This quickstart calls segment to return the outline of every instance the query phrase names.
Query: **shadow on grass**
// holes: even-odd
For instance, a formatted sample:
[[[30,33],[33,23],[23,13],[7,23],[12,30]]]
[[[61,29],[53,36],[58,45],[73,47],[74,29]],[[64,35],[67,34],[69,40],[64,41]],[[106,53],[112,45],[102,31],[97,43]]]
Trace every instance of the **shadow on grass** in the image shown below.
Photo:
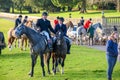
[[[14,59],[15,57],[15,59],[18,58],[22,58],[20,57],[24,58],[29,57],[30,54],[26,53],[18,53],[14,54],[4,54],[0,55],[1,60],[3,57],[3,59],[10,58]]]

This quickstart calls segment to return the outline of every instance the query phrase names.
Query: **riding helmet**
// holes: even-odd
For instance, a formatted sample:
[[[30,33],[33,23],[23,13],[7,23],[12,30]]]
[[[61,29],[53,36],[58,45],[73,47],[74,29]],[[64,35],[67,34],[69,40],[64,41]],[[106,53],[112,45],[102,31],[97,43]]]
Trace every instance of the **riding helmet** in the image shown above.
[[[43,16],[48,16],[48,13],[47,12],[43,12],[42,15]]]
[[[19,17],[22,17],[22,15],[19,15]]]
[[[63,22],[64,22],[64,18],[63,17],[59,17],[59,20]]]
[[[25,18],[28,18],[28,16],[25,16]]]

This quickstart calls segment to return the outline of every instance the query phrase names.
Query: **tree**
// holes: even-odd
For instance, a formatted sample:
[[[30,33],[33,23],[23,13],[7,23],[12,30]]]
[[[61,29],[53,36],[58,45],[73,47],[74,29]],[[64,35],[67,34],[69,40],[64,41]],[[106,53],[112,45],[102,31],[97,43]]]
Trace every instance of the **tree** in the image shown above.
[[[120,0],[117,0],[117,11],[120,12]]]
[[[22,12],[22,10],[24,7],[25,0],[12,0],[13,5],[12,3],[13,7],[13,10],[15,8],[19,10],[21,14]]]
[[[86,3],[87,5],[86,0],[81,0],[82,4],[81,5],[81,11],[79,12],[84,13],[88,12],[86,10]]]
[[[12,4],[11,0],[0,0],[0,9],[2,9],[2,11],[9,12],[10,12],[10,8]]]
[[[78,5],[76,4],[80,1],[78,0],[51,0],[54,5],[58,7],[61,7],[63,10],[64,11],[66,6],[67,8],[68,6],[68,11],[71,11],[73,7],[73,6]]]

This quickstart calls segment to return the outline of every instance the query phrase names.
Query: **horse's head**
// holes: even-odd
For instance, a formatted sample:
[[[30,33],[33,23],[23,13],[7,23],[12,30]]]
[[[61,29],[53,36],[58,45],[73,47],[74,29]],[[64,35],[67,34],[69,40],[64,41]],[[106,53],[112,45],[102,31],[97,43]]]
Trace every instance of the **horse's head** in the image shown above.
[[[102,27],[101,23],[97,23],[92,25],[95,29],[100,28],[102,31]]]
[[[97,23],[99,24],[99,28],[102,29],[102,27],[101,23]]]
[[[63,41],[64,37],[63,31],[61,30],[59,30],[56,34],[56,41],[57,45],[61,45]]]
[[[17,38],[20,38],[23,33],[24,35],[25,29],[25,25],[21,24],[15,29],[15,34]]]

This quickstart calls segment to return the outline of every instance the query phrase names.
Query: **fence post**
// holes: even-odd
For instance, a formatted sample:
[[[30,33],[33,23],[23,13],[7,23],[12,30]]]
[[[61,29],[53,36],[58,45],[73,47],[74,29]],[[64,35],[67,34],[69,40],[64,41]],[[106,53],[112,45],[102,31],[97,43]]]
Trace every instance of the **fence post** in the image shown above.
[[[102,21],[103,27],[106,27],[107,25],[107,19],[104,15],[104,17],[102,17]]]

